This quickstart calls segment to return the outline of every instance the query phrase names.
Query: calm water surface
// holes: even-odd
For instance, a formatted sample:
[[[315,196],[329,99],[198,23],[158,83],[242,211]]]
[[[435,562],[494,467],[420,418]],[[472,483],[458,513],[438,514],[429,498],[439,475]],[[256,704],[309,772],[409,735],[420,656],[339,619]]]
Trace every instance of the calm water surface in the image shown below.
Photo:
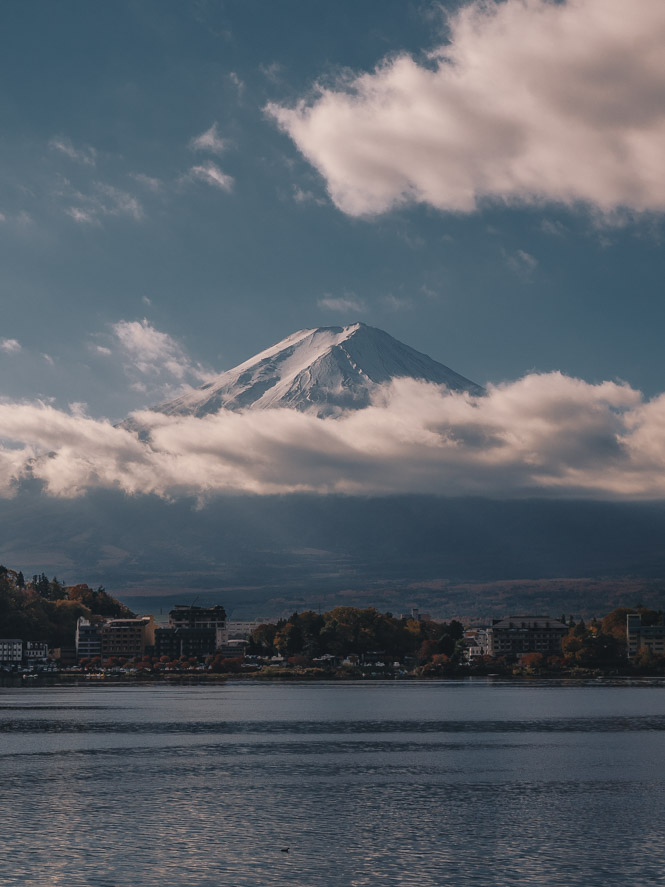
[[[135,686],[0,690],[0,809],[3,819],[0,884],[79,887],[213,887],[294,887],[508,885],[635,887],[665,883],[665,686],[510,684],[479,681],[434,683],[290,684],[231,683],[214,687]]]

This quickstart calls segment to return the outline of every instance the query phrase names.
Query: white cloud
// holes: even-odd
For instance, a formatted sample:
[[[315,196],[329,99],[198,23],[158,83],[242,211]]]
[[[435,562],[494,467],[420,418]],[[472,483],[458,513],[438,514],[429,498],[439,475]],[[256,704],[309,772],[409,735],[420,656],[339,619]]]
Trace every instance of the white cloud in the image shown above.
[[[318,86],[315,95],[291,108],[272,104],[266,109],[325,179],[333,201],[344,212],[356,216],[377,214],[403,203],[424,202],[444,211],[471,212],[485,199],[503,202],[585,204],[606,215],[617,209],[665,211],[663,156],[665,149],[665,4],[660,0],[574,0],[555,2],[548,0],[474,0],[449,17],[450,42],[435,49],[426,65],[405,54],[385,59],[373,72],[345,79],[333,87]]]
[[[113,335],[121,349],[126,369],[133,373],[138,373],[142,376],[152,376],[168,385],[175,382],[182,384],[203,382],[210,378],[211,373],[190,359],[182,346],[168,334],[158,330],[145,318],[140,321],[121,321],[112,325]],[[111,353],[110,349],[98,345],[96,349],[102,353]]]
[[[190,140],[189,147],[193,150],[217,154],[221,154],[228,148],[228,142],[219,135],[218,129],[218,125],[215,121],[209,129]]]
[[[11,338],[4,338],[0,340],[0,350],[6,353],[11,354],[20,352],[22,349],[22,347],[18,340]]]
[[[363,313],[367,310],[363,301],[359,299],[352,293],[348,293],[343,296],[338,297],[334,297],[328,294],[318,300],[317,304],[320,309],[328,311],[338,312],[346,314],[356,312]]]
[[[41,355],[44,361],[51,366],[54,366],[54,360],[50,355],[46,353],[42,353]]]
[[[512,383],[490,387],[485,398],[450,392],[435,385],[402,378],[381,389],[371,407],[330,419],[288,409],[222,413],[203,418],[175,417],[146,411],[134,414],[134,421],[146,434],[144,441],[134,432],[88,417],[80,404],[65,413],[48,404],[0,403],[1,437],[12,445],[0,450],[0,492],[12,496],[18,481],[29,475],[41,479],[51,496],[73,497],[93,488],[118,488],[130,494],[198,495],[233,492],[264,494],[301,492],[359,494],[427,493],[449,495],[543,496],[644,499],[665,499],[665,394],[645,402],[638,391],[612,381],[594,385],[556,373],[531,375]],[[146,343],[141,331],[134,341]]]
[[[89,166],[95,166],[97,154],[94,148],[90,146],[83,146],[76,149],[69,138],[62,136],[57,136],[50,140],[49,145],[52,149],[56,150],[78,163]]]
[[[198,165],[191,168],[189,172],[190,177],[199,180],[228,192],[232,190],[234,182],[233,176],[223,173],[214,163],[208,163],[204,165]]]

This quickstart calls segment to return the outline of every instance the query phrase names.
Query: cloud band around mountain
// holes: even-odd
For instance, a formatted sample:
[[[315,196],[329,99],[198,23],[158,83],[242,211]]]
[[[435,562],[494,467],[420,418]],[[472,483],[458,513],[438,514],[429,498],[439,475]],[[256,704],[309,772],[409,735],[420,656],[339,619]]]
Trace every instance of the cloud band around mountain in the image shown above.
[[[72,498],[94,489],[118,489],[130,495],[153,494],[167,498],[182,495],[206,496],[242,492],[261,495],[299,493],[366,495],[429,493],[442,495],[537,496],[642,499],[665,499],[665,394],[646,402],[637,390],[614,382],[591,384],[556,373],[529,375],[513,383],[491,386],[483,398],[452,392],[433,384],[401,378],[378,390],[372,406],[331,419],[287,409],[221,413],[203,418],[175,417],[147,411],[133,414],[145,437],[107,422],[41,404],[0,402],[0,422],[4,444],[0,452],[0,495],[15,496],[23,479],[36,477],[50,496]]]
[[[405,54],[386,59],[371,73],[345,77],[332,86],[317,85],[313,96],[291,107],[271,103],[266,110],[325,179],[332,200],[343,212],[355,216],[379,214],[400,204],[422,202],[444,211],[471,212],[484,200],[512,203],[554,202],[569,205],[586,204],[606,214],[618,209],[665,211],[665,180],[662,175],[662,158],[665,147],[665,52],[665,4],[660,0],[506,0],[500,3],[475,0],[449,18],[450,42],[433,50],[424,64]]]

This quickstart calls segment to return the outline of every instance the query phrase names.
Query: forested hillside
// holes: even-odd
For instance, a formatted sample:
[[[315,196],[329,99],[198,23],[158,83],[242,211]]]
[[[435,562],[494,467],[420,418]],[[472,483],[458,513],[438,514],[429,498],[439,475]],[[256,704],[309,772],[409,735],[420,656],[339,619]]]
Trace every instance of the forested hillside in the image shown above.
[[[88,618],[96,616],[119,617],[133,615],[129,609],[107,593],[101,586],[95,590],[84,584],[67,586],[54,577],[50,580],[43,573],[26,580],[22,572],[9,569],[0,565],[0,636],[7,638],[18,638],[24,641],[37,641],[46,642],[51,646],[73,645],[77,619],[81,616]]]

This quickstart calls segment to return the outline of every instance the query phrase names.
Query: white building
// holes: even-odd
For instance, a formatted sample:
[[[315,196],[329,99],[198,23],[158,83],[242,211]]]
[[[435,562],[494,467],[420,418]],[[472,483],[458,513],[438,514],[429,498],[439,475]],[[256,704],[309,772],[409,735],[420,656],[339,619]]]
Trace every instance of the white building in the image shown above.
[[[227,645],[231,641],[249,641],[251,635],[256,628],[263,624],[271,622],[271,619],[261,617],[253,620],[233,620],[226,623],[225,627],[217,630],[217,645],[218,649]]]
[[[487,630],[483,628],[471,629],[464,632],[465,650],[465,655],[468,663],[487,655],[488,643]]]
[[[20,639],[6,639],[0,638],[0,663],[10,664],[21,663],[23,655],[23,641]]]
[[[48,645],[45,643],[27,641],[23,653],[23,657],[28,663],[43,662],[47,660],[48,656]]]

